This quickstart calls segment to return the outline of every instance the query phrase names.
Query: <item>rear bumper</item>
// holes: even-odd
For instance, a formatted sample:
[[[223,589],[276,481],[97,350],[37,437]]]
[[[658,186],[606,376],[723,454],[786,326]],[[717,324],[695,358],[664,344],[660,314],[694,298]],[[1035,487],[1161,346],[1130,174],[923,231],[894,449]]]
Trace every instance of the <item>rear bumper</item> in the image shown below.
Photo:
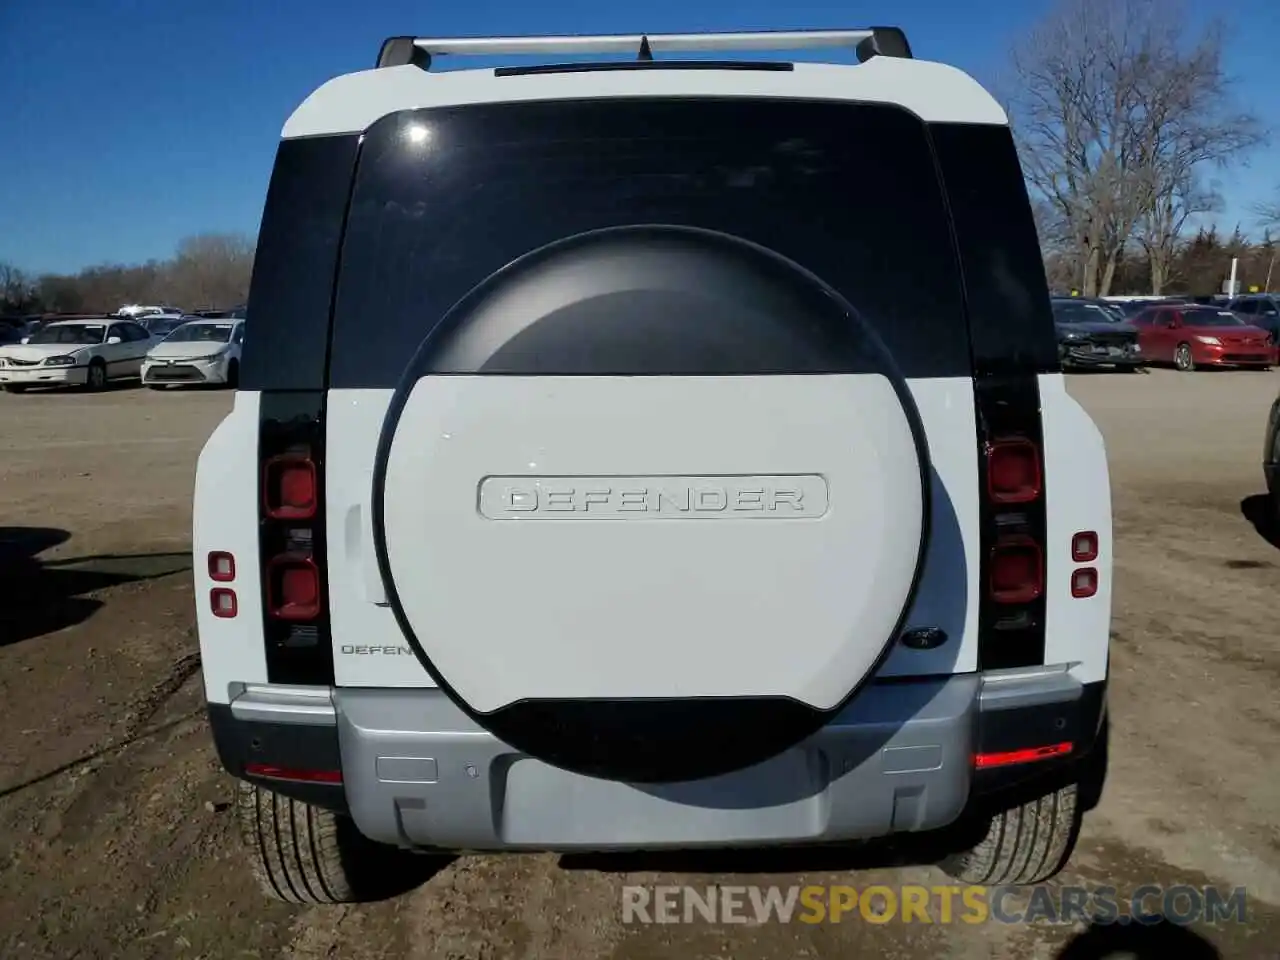
[[[221,761],[232,774],[300,799],[349,813],[363,833],[378,842],[453,850],[599,850],[750,846],[859,840],[947,827],[971,809],[993,805],[1039,782],[1069,781],[1095,745],[1105,705],[1105,684],[1082,685],[1062,671],[1000,677],[972,675],[873,684],[825,728],[791,751],[747,771],[683,784],[635,786],[568,773],[521,754],[482,730],[437,690],[389,690],[248,688],[227,705],[210,704],[210,718]],[[975,755],[1000,754],[1069,743],[1071,750],[1053,758],[975,769]],[[314,782],[314,771],[341,771],[342,783]],[[252,764],[277,769],[265,777]]]

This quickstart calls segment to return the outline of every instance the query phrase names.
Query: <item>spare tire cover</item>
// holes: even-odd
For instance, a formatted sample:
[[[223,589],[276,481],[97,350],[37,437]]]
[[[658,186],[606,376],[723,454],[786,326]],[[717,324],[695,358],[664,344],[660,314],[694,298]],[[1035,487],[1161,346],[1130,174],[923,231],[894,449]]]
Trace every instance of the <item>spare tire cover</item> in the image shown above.
[[[492,275],[436,324],[410,361],[385,418],[373,479],[374,544],[390,604],[414,653],[441,688],[475,721],[518,750],[566,770],[633,782],[684,781],[730,772],[770,759],[818,730],[872,677],[897,637],[920,575],[928,535],[929,459],[920,418],[906,384],[879,337],[850,304],[805,269],[764,248],[726,235],[682,227],[646,226],[594,231],[537,250]]]

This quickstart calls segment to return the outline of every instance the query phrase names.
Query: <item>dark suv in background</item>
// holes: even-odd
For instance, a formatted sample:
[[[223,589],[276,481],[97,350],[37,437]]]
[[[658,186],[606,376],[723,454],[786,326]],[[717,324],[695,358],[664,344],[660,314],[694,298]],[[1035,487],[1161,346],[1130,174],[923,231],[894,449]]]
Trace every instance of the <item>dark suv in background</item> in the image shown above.
[[[1273,344],[1280,345],[1280,293],[1244,295],[1229,302],[1227,309],[1241,317],[1246,323],[1267,331],[1270,335]]]
[[[1059,357],[1064,369],[1105,366],[1128,371],[1140,369],[1144,364],[1136,327],[1129,323],[1120,309],[1107,301],[1077,297],[1054,297],[1051,302],[1058,343]]]

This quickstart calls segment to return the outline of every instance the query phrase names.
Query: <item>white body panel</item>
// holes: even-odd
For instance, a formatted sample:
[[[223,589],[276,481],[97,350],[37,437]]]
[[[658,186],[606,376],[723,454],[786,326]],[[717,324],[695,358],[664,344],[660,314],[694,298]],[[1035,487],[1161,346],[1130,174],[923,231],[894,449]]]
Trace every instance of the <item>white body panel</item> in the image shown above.
[[[435,685],[409,649],[385,600],[373,553],[369,511],[374,453],[392,391],[386,390],[331,390],[327,413],[328,458],[327,475],[329,589],[336,680],[339,685],[405,687]],[[925,572],[906,626],[934,626],[943,628],[951,639],[935,650],[914,650],[898,645],[881,669],[880,675],[923,675],[973,671],[976,667],[978,493],[971,382],[965,378],[914,381],[909,384],[929,436],[935,478],[933,530]],[[861,566],[877,555],[861,536],[843,547],[857,553],[840,579],[847,627],[858,623],[846,613],[857,608]],[[694,433],[697,449],[671,472],[686,474],[718,449],[731,454],[739,448],[725,442],[707,442],[715,433]],[[547,467],[541,450],[529,453],[529,438],[514,438],[509,456],[520,466],[513,473],[542,474]],[[837,444],[849,445],[861,427],[833,422],[828,416],[816,433],[837,435]],[[526,646],[539,626],[527,610],[511,612]],[[565,533],[577,539],[614,524],[564,524]],[[798,607],[782,637],[796,637],[796,623],[810,624],[808,608]],[[636,612],[601,611],[611,625],[611,635]],[[745,520],[750,536],[775,535],[795,525],[783,523],[762,531]],[[471,523],[503,528],[508,524],[484,520],[470,510],[457,512]],[[719,542],[728,535],[722,522],[698,534]],[[615,472],[652,474],[656,469],[648,463]],[[901,528],[885,526],[896,537],[911,537],[910,521]],[[740,472],[767,472],[768,468],[756,463]],[[724,603],[728,611],[742,607],[741,599]],[[633,435],[634,427],[616,432],[625,441]],[[423,504],[427,503],[424,486],[413,492]],[[792,400],[795,410],[813,409],[810,404]],[[471,478],[470,495],[475,497],[478,475]],[[896,410],[896,398],[889,396],[886,409]],[[599,473],[599,467],[587,466],[580,473]],[[509,413],[500,419],[511,433]],[[599,642],[613,649],[613,641],[603,636]],[[490,594],[483,603],[492,607],[495,598]],[[419,431],[425,449],[429,434]],[[651,640],[642,648],[657,652]],[[790,640],[780,645],[795,652]],[[742,644],[742,635],[726,641]],[[581,591],[572,593],[575,606]],[[501,605],[513,606],[510,596]]]
[[[232,684],[267,682],[267,669],[263,639],[258,530],[258,393],[238,392],[232,410],[211,434],[198,459],[195,483],[193,529],[193,568],[197,623],[206,696],[211,703],[230,703]],[[208,553],[216,551],[228,551],[235,557],[235,581],[216,584],[208,575]],[[212,615],[209,592],[216,587],[234,588],[237,599],[237,617],[224,619]]]
[[[1110,481],[1103,436],[1086,411],[1067,392],[1062,374],[1039,376],[1044,444],[1046,513],[1046,615],[1045,664],[1067,666],[1081,683],[1106,679],[1112,599],[1113,543]],[[1095,562],[1074,563],[1070,549],[1075,533],[1096,532],[1099,553]],[[1091,566],[1099,572],[1096,595],[1084,599],[1071,596],[1072,571]]]
[[[1007,125],[1007,115],[994,98],[970,76],[948,65],[923,60],[877,57],[858,65],[796,63],[791,72],[739,70],[603,71],[586,76],[573,72],[497,77],[492,69],[429,73],[415,66],[383,68],[344,75],[324,83],[297,108],[283,128],[283,139],[360,132],[387,114],[402,110],[477,103],[570,99],[585,97],[783,97],[899,104],[926,121]]]

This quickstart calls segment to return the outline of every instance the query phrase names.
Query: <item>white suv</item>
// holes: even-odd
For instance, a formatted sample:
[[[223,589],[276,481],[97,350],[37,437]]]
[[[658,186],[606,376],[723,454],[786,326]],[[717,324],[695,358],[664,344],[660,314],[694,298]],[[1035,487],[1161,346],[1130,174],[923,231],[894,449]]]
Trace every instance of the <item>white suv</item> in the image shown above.
[[[369,898],[411,851],[661,849],[837,842],[932,830],[950,841],[941,865],[967,882],[1031,883],[1059,871],[1104,780],[1112,538],[1107,458],[1098,429],[1065,390],[1037,237],[1005,112],[979,84],[953,67],[914,59],[896,28],[808,33],[387,41],[375,69],[330,80],[287,120],[267,196],[250,296],[256,333],[245,345],[235,406],[202,451],[195,488],[198,619],[209,713],[222,763],[239,779],[248,846],[266,890],[287,900],[331,902]],[[636,61],[430,72],[435,54],[576,54],[630,48]],[[662,59],[663,52],[830,47],[856,48],[859,64]]]

